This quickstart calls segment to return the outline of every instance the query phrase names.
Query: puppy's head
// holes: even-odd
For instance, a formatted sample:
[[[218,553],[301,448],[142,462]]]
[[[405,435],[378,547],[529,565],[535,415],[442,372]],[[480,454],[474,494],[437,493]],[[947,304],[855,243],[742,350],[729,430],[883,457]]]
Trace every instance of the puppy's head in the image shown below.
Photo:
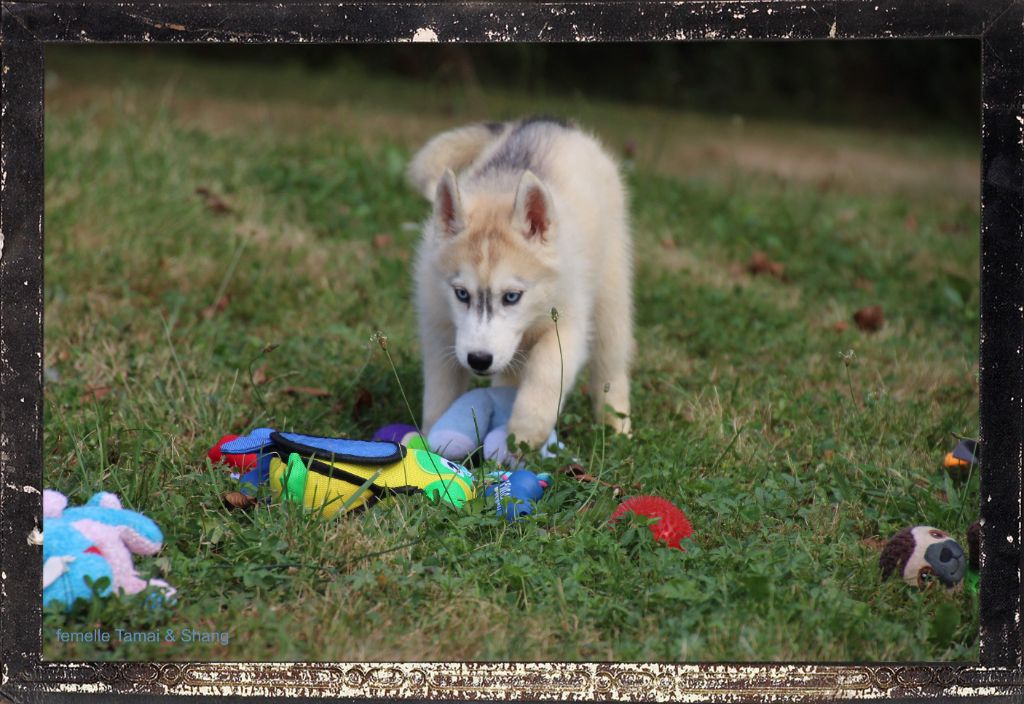
[[[459,363],[475,374],[485,376],[501,373],[519,361],[516,356],[524,338],[537,323],[549,316],[557,280],[558,258],[555,242],[558,226],[550,194],[541,181],[529,171],[524,172],[515,190],[506,193],[483,190],[461,194],[455,175],[449,169],[438,184],[430,226],[443,290],[456,331],[455,355]]]

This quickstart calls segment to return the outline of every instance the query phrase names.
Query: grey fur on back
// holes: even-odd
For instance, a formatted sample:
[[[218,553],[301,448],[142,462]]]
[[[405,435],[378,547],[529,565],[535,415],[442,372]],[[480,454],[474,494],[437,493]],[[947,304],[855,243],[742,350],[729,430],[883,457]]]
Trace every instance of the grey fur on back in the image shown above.
[[[573,123],[557,118],[542,116],[533,116],[517,122],[484,122],[470,124],[441,133],[432,138],[414,155],[407,170],[407,177],[410,184],[428,200],[433,201],[438,183],[447,168],[457,172],[472,165],[479,157],[493,147],[494,152],[468,175],[472,178],[514,178],[528,168],[541,176],[543,172],[543,164],[540,157],[544,152],[546,134],[550,136],[554,130],[576,128]]]
[[[553,131],[574,128],[571,123],[563,119],[544,116],[534,116],[512,124],[511,129],[503,138],[499,137],[502,141],[491,156],[471,172],[470,178],[484,178],[501,174],[517,175],[528,169],[543,179],[544,171],[543,158],[546,152],[546,142],[551,138]]]

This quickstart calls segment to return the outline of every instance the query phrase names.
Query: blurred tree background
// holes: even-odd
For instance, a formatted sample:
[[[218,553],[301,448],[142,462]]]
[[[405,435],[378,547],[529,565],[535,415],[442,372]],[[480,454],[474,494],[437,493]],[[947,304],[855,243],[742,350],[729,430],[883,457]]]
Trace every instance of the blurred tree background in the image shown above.
[[[763,119],[798,119],[813,122],[910,129],[975,131],[979,128],[980,46],[974,39],[916,41],[769,42],[602,44],[506,44],[478,45],[410,44],[379,46],[356,45],[283,47],[195,46],[188,50],[195,55],[227,62],[297,62],[312,70],[329,70],[349,61],[383,74],[516,90],[543,96],[585,93],[590,97],[713,113],[734,114]]]

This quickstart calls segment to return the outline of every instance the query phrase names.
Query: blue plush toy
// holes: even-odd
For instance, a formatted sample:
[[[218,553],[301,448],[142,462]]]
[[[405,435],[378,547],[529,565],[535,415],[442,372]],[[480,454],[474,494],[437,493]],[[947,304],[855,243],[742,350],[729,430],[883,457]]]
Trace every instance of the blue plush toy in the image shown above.
[[[516,387],[483,387],[468,391],[455,401],[433,426],[427,438],[428,446],[435,452],[450,460],[462,461],[483,445],[483,459],[493,459],[500,464],[515,467],[522,467],[522,463],[507,449],[508,425],[517,391]],[[539,454],[545,458],[553,456],[551,449],[561,447],[554,430]]]
[[[62,601],[69,610],[77,598],[89,600],[94,594],[84,578],[89,577],[93,582],[104,576],[111,581],[98,592],[102,596],[119,593],[134,594],[153,586],[156,600],[172,600],[175,590],[162,579],[145,580],[139,577],[132,562],[132,554],[153,555],[162,547],[163,537],[155,522],[140,513],[123,509],[117,495],[105,492],[96,493],[84,506],[67,509],[67,498],[59,492],[44,489],[43,502],[43,559],[44,563],[43,606],[55,601]]]
[[[245,473],[239,476],[242,493],[249,495],[254,495],[258,487],[269,483],[271,461],[275,455],[270,437],[274,430],[270,428],[261,427],[253,430],[244,436],[237,437],[220,445],[218,449],[224,456],[239,455],[256,455],[256,464]]]
[[[536,474],[528,470],[521,469],[511,472],[496,472],[489,475],[498,481],[486,489],[485,495],[495,497],[496,511],[499,516],[503,516],[510,522],[517,520],[520,516],[532,513],[536,503],[540,500],[545,490],[551,482],[551,475],[546,473]]]
[[[113,573],[108,562],[100,555],[97,547],[68,522],[56,519],[49,519],[44,516],[43,569],[43,603],[45,607],[55,601],[63,602],[68,610],[77,599],[92,600],[93,592],[86,579],[94,583],[105,577],[107,582],[98,592],[100,596],[108,596],[112,591]]]

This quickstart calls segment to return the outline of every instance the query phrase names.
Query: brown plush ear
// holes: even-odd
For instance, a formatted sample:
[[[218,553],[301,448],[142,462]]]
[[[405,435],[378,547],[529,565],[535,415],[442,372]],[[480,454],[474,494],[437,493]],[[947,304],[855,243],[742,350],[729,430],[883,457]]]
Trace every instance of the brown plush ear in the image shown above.
[[[526,239],[538,241],[549,241],[553,232],[552,226],[554,217],[553,207],[549,193],[540,180],[528,170],[523,173],[518,186],[513,213],[513,225],[522,232]]]
[[[880,556],[880,564],[882,579],[886,579],[894,573],[901,577],[904,569],[914,550],[915,541],[912,531],[912,526],[898,531],[885,545]]]
[[[464,228],[464,219],[460,195],[455,175],[450,169],[446,169],[438,184],[434,202],[434,216],[437,232],[443,236],[454,236]]]
[[[980,569],[980,538],[981,522],[978,520],[971,524],[968,530],[967,537],[969,560],[969,566],[976,571]]]

